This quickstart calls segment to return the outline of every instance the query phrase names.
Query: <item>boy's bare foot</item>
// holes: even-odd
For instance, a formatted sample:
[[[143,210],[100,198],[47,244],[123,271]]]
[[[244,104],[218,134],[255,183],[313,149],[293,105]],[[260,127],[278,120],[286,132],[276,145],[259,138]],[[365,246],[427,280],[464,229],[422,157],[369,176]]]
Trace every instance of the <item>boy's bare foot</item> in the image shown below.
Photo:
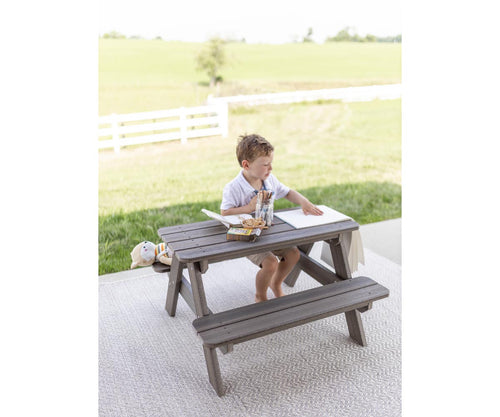
[[[276,298],[277,297],[281,297],[285,295],[285,294],[282,289],[282,285],[280,284],[277,286],[276,286],[272,284],[271,283],[270,287]]]

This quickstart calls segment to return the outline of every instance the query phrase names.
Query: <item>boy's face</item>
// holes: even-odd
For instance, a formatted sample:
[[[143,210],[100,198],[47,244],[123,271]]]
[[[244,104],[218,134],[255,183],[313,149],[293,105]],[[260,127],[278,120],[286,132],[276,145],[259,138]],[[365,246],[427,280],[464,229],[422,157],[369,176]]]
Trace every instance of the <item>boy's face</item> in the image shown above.
[[[243,161],[243,167],[249,175],[253,178],[257,178],[263,181],[268,178],[271,173],[272,169],[272,164],[274,153],[272,152],[267,156],[261,156],[254,160],[253,162]]]

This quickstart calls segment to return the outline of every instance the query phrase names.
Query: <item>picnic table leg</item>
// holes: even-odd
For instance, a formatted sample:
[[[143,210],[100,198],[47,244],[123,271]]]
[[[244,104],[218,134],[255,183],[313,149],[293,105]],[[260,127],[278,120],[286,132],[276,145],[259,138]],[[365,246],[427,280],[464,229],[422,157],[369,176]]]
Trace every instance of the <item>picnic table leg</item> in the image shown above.
[[[208,372],[209,380],[216,392],[219,397],[223,395],[224,391],[222,381],[219,364],[215,348],[210,348],[203,346],[204,353]]]
[[[175,256],[172,261],[171,269],[169,273],[169,282],[167,291],[167,295],[165,308],[171,317],[175,316],[178,298],[179,293],[182,279],[182,274],[184,265],[180,263]]]
[[[203,263],[190,264],[192,265],[187,267],[190,274],[190,283],[187,282],[186,279],[181,276],[181,283],[180,292],[188,305],[196,315],[198,317],[205,315],[212,314],[211,310],[208,307],[203,287],[201,274],[208,270],[208,262],[201,262]],[[231,353],[233,350],[231,343],[226,345],[222,345],[217,348],[224,354]]]
[[[188,263],[188,268],[196,313],[197,317],[205,316],[211,314],[211,312],[208,307],[202,280],[202,271],[205,272],[208,268],[208,263]],[[209,379],[210,383],[214,388],[218,396],[223,396],[223,388],[221,374],[216,349],[203,346],[204,353]],[[227,346],[223,351],[228,351]]]
[[[302,269],[301,268],[299,264],[297,264],[288,275],[284,281],[288,286],[293,287],[295,284]],[[306,245],[297,246],[299,250],[303,252],[308,256],[313,246],[313,243],[311,243]]]
[[[195,263],[189,263],[188,268],[191,285],[195,307],[197,317],[205,316],[211,313],[207,304],[205,293],[202,280],[202,268],[206,271],[206,266],[197,262]]]
[[[349,236],[341,235],[337,238],[333,239],[328,242],[330,246],[331,253],[335,271],[337,275],[343,279],[348,279],[352,278],[350,268],[348,262],[348,251],[346,241]],[[355,310],[344,313],[346,320],[350,336],[352,339],[362,346],[366,346],[367,344],[364,330],[360,312],[358,310]]]
[[[328,241],[329,244],[335,271],[336,274],[343,279],[348,279],[352,278],[351,273],[348,262],[348,251],[344,242],[343,235],[340,236]]]

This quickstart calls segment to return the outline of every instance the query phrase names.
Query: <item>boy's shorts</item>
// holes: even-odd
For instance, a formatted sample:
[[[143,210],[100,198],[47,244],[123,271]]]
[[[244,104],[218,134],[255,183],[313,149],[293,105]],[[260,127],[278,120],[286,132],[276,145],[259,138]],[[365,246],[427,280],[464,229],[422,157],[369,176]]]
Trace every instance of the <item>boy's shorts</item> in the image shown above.
[[[264,258],[270,255],[273,256],[277,256],[280,261],[284,260],[285,258],[286,252],[287,252],[295,247],[289,247],[291,248],[287,248],[278,250],[259,253],[247,256],[247,257],[251,262],[260,267],[262,267],[261,265]]]

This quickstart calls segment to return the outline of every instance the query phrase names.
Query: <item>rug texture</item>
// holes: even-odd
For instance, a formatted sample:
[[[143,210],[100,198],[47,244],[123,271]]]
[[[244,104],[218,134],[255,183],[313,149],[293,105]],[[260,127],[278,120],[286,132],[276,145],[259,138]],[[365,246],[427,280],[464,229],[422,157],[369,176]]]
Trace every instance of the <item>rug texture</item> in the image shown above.
[[[362,348],[349,338],[344,315],[335,316],[236,345],[233,352],[225,355],[217,351],[226,394],[219,399],[209,382],[201,343],[191,323],[196,317],[180,296],[176,316],[171,318],[164,309],[168,279],[166,274],[157,274],[147,267],[134,276],[117,274],[99,277],[99,417],[222,416],[319,416],[388,417],[401,416],[401,266],[365,248],[365,263],[353,276],[367,275],[390,290],[389,298],[375,302],[372,309],[362,314],[368,346]],[[209,307],[214,313],[253,302],[256,267],[245,258],[211,265],[203,279]],[[294,288],[283,286],[287,294],[320,285],[306,274],[302,272]],[[316,244],[311,254],[320,262],[320,248]]]

